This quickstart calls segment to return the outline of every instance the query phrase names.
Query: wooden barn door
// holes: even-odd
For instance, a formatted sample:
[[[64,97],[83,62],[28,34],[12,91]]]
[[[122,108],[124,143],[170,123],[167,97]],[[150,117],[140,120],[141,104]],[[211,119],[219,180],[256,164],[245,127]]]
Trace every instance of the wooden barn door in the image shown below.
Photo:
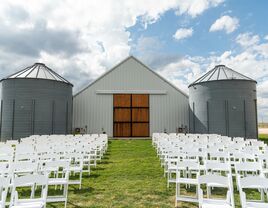
[[[145,137],[149,136],[149,95],[127,94],[115,94],[113,98],[114,112],[114,128],[113,126],[114,133],[114,137]]]
[[[133,94],[132,97],[132,136],[135,137],[148,137],[149,135],[149,95],[145,94]]]

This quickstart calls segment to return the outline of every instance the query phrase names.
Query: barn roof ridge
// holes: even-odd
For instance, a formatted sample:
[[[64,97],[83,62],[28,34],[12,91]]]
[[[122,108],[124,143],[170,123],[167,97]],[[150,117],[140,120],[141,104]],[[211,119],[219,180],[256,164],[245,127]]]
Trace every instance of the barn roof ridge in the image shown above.
[[[135,61],[143,66],[148,70],[158,77],[159,78],[168,84],[173,88],[181,93],[185,96],[188,97],[188,95],[177,87],[170,82],[159,74],[150,68],[138,59],[132,55],[131,55],[127,57],[120,62],[104,73],[92,82],[75,94],[74,97],[78,95],[100,80],[107,75],[116,69],[121,65],[130,59],[136,60]]]

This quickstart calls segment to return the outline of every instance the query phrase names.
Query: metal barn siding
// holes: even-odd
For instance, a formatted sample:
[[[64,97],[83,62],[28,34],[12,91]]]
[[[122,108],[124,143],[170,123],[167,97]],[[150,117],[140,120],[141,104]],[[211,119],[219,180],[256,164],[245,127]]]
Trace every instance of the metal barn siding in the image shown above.
[[[190,125],[190,132],[197,133],[215,133],[235,137],[257,138],[257,113],[255,108],[256,92],[256,81],[255,81],[228,68],[222,65],[219,65],[189,86]]]
[[[3,104],[1,114],[1,139],[5,140],[8,139],[16,139],[25,137],[36,134],[62,134],[71,133],[72,129],[72,84],[58,80],[41,78],[37,77],[38,78],[28,77],[8,77],[2,80],[1,81],[2,88],[1,91],[1,103]],[[38,70],[40,74],[40,70],[47,70],[43,68]],[[32,72],[32,67],[28,73]]]
[[[73,128],[85,128],[88,133],[97,133],[106,132],[109,136],[113,136],[113,94],[149,94],[150,112],[150,135],[154,132],[162,132],[165,130],[168,132],[176,132],[177,128],[182,126],[188,126],[188,96],[186,95],[147,67],[135,58],[131,56],[123,61],[91,84],[83,90],[78,93],[74,96],[74,103]]]

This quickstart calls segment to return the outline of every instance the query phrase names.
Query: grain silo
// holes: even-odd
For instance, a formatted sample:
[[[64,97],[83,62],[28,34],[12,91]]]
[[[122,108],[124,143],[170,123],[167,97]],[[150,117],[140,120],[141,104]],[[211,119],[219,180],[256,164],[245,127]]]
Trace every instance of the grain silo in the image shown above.
[[[256,81],[237,72],[223,65],[218,65],[197,80],[189,86],[189,107],[190,105],[189,118],[190,132],[195,133],[215,133],[235,137],[258,138],[257,123],[257,112],[256,89]]]
[[[72,84],[42,63],[35,63],[35,64],[1,80],[0,84],[1,86],[1,111],[0,124],[1,138],[2,140],[9,139],[16,139],[37,134],[66,134],[71,132],[72,126]]]

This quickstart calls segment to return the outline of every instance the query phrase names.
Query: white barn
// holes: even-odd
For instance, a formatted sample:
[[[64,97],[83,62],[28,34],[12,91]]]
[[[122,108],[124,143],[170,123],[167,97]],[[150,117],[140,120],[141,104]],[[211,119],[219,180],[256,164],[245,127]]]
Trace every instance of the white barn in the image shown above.
[[[134,57],[130,56],[105,73],[82,90],[74,95],[73,100],[73,128],[84,129],[86,133],[106,133],[111,137],[142,137],[151,136],[153,132],[176,132],[180,130],[189,128],[189,116],[188,95],[183,92]]]

